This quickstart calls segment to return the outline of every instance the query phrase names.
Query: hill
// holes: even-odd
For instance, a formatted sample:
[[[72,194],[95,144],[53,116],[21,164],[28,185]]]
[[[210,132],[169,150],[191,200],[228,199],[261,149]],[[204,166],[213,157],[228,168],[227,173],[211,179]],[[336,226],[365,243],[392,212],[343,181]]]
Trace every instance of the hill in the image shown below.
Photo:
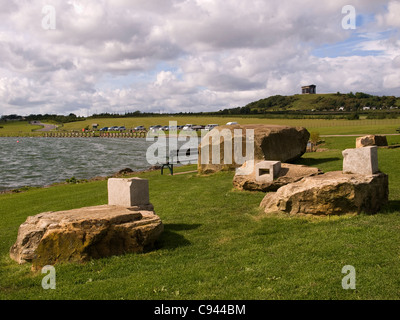
[[[346,112],[352,112],[376,110],[395,110],[400,108],[400,98],[393,96],[375,96],[360,92],[344,94],[338,92],[334,94],[327,94],[297,95],[287,96],[277,95],[252,102],[243,107],[239,107],[231,109],[220,110],[219,114],[261,114],[273,112],[308,111],[321,112],[335,111]]]

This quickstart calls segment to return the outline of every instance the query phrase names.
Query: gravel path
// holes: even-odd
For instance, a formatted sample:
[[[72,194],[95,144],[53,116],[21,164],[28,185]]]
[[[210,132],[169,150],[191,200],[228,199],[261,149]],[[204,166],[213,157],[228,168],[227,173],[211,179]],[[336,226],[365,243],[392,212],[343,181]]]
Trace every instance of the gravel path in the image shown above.
[[[41,129],[35,130],[38,132],[47,132],[55,129],[59,126],[55,125],[47,124],[39,122],[31,122],[32,125],[36,125],[43,126],[43,128]]]

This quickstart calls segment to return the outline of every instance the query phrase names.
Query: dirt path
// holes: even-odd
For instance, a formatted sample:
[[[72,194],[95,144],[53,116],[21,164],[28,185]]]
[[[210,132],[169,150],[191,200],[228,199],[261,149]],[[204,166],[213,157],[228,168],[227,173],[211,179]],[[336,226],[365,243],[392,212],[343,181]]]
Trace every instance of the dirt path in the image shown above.
[[[55,125],[47,124],[39,122],[32,122],[29,124],[33,125],[44,126],[42,127],[44,128],[40,129],[34,131],[41,132],[47,132],[55,129],[59,126]]]

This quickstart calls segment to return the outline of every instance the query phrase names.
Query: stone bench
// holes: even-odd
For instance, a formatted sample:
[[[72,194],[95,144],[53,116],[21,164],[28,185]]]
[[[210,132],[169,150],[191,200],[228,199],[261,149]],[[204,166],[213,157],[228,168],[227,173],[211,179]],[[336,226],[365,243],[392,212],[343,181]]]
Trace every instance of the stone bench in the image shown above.
[[[155,214],[153,206],[149,201],[148,181],[139,178],[125,179],[113,179],[108,180],[108,188],[109,204],[105,205],[55,212],[47,212],[29,217],[19,228],[17,240],[10,250],[10,257],[19,263],[33,262],[31,267],[35,270],[47,265],[52,265],[62,262],[83,262],[94,259],[129,253],[139,253],[151,248],[162,233],[164,228],[160,217]]]

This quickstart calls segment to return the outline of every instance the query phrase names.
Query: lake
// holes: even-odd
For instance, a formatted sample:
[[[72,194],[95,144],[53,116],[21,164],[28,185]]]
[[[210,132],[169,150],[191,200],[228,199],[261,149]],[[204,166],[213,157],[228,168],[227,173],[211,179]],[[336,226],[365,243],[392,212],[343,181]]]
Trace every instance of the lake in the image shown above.
[[[79,179],[87,179],[98,176],[107,176],[126,168],[134,170],[143,170],[151,167],[146,158],[146,151],[153,142],[148,142],[144,139],[77,138],[6,138],[0,137],[0,191],[18,188],[24,186],[43,186],[58,182],[62,182],[72,177]]]

